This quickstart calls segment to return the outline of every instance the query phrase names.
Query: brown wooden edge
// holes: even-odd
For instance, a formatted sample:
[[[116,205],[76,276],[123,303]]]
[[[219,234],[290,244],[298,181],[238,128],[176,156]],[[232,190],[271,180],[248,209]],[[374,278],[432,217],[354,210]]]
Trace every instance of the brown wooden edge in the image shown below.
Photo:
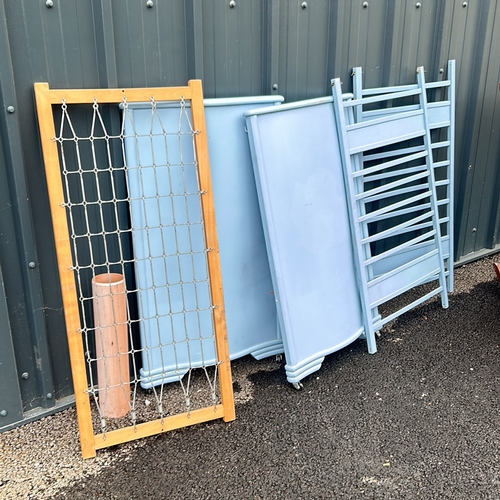
[[[49,87],[47,83],[35,83],[34,87],[37,113],[47,184],[61,288],[73,382],[82,454],[85,459],[96,456],[91,418],[89,395],[86,392],[88,388],[82,337],[79,331],[81,327],[78,308],[78,300],[76,291],[74,274],[71,268],[73,264],[72,259],[64,199],[57,145],[52,139],[56,136],[53,117],[52,106],[49,95]]]
[[[99,449],[162,433],[200,423],[223,418],[224,414],[224,409],[222,405],[217,405],[195,410],[190,412],[166,417],[149,422],[143,423],[137,425],[111,431],[104,434],[99,434],[95,436],[95,448]]]
[[[157,101],[177,101],[183,98],[186,100],[191,100],[191,91],[189,86],[185,87],[179,87],[141,88],[107,89],[54,89],[48,90],[48,84],[39,84],[46,85],[49,93],[49,100],[51,104],[60,104],[63,99],[68,104],[91,104],[94,99],[101,104],[118,104],[122,102],[124,97],[129,102],[148,102],[151,96]]]
[[[197,131],[195,138],[195,144],[198,166],[200,188],[204,194],[201,198],[203,215],[205,223],[206,242],[207,246],[211,250],[207,253],[212,303],[215,307],[213,316],[216,341],[217,355],[220,363],[219,370],[221,398],[224,409],[224,422],[235,420],[235,413],[226,324],[221,272],[212,185],[211,181],[208,142],[205,123],[202,86],[201,80],[189,80],[189,86],[192,91],[191,110],[194,130]]]

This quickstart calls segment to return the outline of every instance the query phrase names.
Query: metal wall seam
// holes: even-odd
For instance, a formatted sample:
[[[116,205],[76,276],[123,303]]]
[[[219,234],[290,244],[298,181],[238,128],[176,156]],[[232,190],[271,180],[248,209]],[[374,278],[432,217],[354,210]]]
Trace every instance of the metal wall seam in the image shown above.
[[[186,39],[186,55],[188,70],[187,75],[189,79],[204,79],[203,35],[203,31],[202,0],[186,0],[185,5]]]
[[[271,0],[265,2],[262,11],[262,18],[261,23],[264,28],[263,33],[264,37],[261,49],[263,65],[263,77],[261,93],[265,95],[270,94],[278,94],[282,91],[280,90],[279,69],[279,48],[280,30],[279,7],[279,0]]]
[[[98,65],[99,79],[100,86],[106,88],[114,88],[118,87],[116,55],[116,50],[114,36],[113,11],[112,0],[93,0],[92,7],[96,47],[96,53]]]
[[[14,348],[11,336],[10,322],[7,307],[2,271],[2,267],[0,262],[0,341],[1,345],[0,354],[0,361],[1,373],[0,386],[3,396],[0,405],[0,428],[16,422],[22,419],[23,415],[22,402],[17,369],[15,359]]]

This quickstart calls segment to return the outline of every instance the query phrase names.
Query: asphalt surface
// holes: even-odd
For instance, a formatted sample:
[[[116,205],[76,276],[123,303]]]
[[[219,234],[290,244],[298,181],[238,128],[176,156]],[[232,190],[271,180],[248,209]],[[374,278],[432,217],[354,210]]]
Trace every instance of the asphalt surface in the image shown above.
[[[492,268],[493,259],[487,258],[456,270],[456,292],[450,295],[450,308],[444,311],[436,299],[408,313],[384,329],[378,341],[378,354],[368,355],[364,341],[359,341],[327,357],[320,371],[306,378],[302,392],[295,390],[286,380],[282,364],[267,361],[265,370],[259,369],[259,362],[246,358],[234,362],[235,372],[251,367],[248,383],[252,384],[252,398],[237,405],[237,420],[228,424],[218,421],[153,437],[112,466],[63,490],[54,498],[83,499],[337,499],[363,498],[384,499],[500,499],[500,463],[499,456],[500,420],[498,397],[500,385],[500,287]],[[235,393],[243,390],[240,382],[235,382]]]

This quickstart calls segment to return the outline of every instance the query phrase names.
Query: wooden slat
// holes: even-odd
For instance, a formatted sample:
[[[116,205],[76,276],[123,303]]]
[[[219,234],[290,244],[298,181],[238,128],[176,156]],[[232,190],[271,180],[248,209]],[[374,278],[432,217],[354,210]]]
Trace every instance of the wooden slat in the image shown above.
[[[189,85],[193,93],[191,104],[191,110],[194,129],[199,132],[195,135],[195,143],[201,189],[204,193],[201,198],[203,215],[205,226],[207,247],[212,249],[207,253],[212,303],[215,307],[214,312],[214,326],[216,339],[217,357],[220,362],[219,371],[222,404],[224,408],[224,421],[230,421],[235,419],[235,414],[228,346],[221,273],[212,186],[210,172],[208,145],[205,123],[201,80],[190,80]]]
[[[86,392],[88,388],[83,346],[81,334],[77,295],[73,270],[69,269],[73,266],[72,259],[64,200],[57,145],[52,139],[56,136],[55,131],[48,84],[44,83],[35,83],[35,90],[36,105],[50,206],[61,287],[64,313],[66,325],[76,407],[82,454],[85,459],[95,456],[95,451],[89,398]]]
[[[95,448],[100,449],[131,441],[137,439],[154,435],[216,419],[223,418],[225,412],[222,405],[218,405],[214,407],[208,407],[190,412],[171,416],[140,424],[135,427],[131,426],[124,428],[111,431],[104,434],[99,434],[95,436]]]
[[[79,104],[92,103],[95,98],[98,103],[106,104],[115,103],[121,103],[124,97],[130,102],[149,102],[151,97],[154,96],[155,101],[179,101],[182,97],[187,100],[192,99],[191,88],[189,87],[176,87],[168,88],[164,87],[152,88],[120,89],[60,89],[50,90],[48,99],[51,104],[60,104],[64,98],[66,104]],[[48,84],[34,84],[37,85],[47,85],[48,91]]]

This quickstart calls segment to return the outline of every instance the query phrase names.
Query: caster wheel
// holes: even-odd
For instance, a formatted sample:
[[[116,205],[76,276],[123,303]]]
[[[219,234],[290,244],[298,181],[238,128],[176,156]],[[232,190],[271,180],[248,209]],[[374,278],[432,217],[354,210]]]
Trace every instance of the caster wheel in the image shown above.
[[[301,390],[303,388],[303,384],[300,382],[296,382],[292,384],[295,389],[297,390]]]

